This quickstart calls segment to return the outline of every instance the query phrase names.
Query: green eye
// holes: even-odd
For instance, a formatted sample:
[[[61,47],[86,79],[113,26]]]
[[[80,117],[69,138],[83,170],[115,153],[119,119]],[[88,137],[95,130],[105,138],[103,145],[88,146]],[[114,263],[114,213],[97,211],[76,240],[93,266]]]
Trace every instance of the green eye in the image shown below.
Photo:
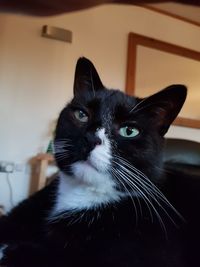
[[[74,113],[75,118],[81,122],[85,123],[86,122],[88,121],[88,117],[86,113],[85,113],[81,110],[75,110]]]
[[[119,134],[124,137],[129,138],[135,137],[139,134],[139,130],[136,128],[132,126],[126,126],[119,129]]]

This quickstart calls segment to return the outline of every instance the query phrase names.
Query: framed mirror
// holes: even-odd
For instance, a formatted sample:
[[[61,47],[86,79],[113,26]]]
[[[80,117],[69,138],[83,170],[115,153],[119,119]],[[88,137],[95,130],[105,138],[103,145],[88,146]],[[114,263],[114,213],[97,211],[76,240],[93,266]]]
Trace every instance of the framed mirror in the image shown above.
[[[126,92],[131,95],[135,95],[139,97],[145,97],[154,93],[172,84],[185,84],[188,88],[188,95],[184,106],[178,117],[174,122],[175,125],[190,127],[195,128],[200,128],[200,52],[192,50],[172,44],[144,36],[133,33],[129,33],[128,48],[127,70],[126,85]]]

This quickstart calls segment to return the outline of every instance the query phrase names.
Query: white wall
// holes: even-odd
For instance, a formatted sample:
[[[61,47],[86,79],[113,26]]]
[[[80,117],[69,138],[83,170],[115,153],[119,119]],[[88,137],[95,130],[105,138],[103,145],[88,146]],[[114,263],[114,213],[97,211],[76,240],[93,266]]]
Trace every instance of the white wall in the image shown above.
[[[127,35],[131,31],[197,50],[200,46],[200,28],[140,7],[128,6],[115,6],[111,5],[55,17],[45,18],[22,17],[13,15],[0,14],[0,117],[0,160],[7,160],[22,164],[26,164],[29,158],[40,152],[45,150],[50,136],[50,125],[66,102],[72,97],[72,88],[75,63],[78,57],[83,55],[91,59],[95,64],[101,75],[102,79],[107,86],[124,90],[125,84],[127,45]],[[41,26],[45,24],[52,25],[72,30],[73,34],[73,43],[69,44],[40,37]],[[29,183],[29,168],[20,173],[13,173],[10,177],[14,192],[14,201],[17,202],[27,195]],[[200,131],[175,127],[168,135],[184,138],[200,140]],[[10,206],[8,190],[4,174],[0,174],[0,203],[4,203],[8,210]]]

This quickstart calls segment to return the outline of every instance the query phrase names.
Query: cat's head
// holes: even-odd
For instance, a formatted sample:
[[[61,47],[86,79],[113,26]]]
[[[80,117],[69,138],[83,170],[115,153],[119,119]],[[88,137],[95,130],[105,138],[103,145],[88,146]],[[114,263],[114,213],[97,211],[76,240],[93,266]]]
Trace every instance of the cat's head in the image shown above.
[[[55,138],[55,156],[58,166],[62,172],[84,183],[93,184],[98,187],[101,184],[126,190],[125,179],[142,179],[147,177],[152,181],[157,177],[162,163],[162,151],[163,137],[181,109],[186,97],[186,88],[182,85],[173,85],[145,99],[141,99],[129,96],[117,90],[109,90],[104,87],[94,66],[87,58],[80,58],[77,63],[76,67],[74,83],[74,97],[70,103],[63,109],[58,120]]]

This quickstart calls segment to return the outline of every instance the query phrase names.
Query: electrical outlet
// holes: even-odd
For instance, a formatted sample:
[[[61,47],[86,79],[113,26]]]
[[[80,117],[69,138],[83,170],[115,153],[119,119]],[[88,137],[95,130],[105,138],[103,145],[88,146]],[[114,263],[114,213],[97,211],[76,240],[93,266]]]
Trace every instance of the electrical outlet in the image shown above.
[[[12,173],[14,170],[14,163],[13,162],[1,161],[0,162],[0,172],[8,173]]]

